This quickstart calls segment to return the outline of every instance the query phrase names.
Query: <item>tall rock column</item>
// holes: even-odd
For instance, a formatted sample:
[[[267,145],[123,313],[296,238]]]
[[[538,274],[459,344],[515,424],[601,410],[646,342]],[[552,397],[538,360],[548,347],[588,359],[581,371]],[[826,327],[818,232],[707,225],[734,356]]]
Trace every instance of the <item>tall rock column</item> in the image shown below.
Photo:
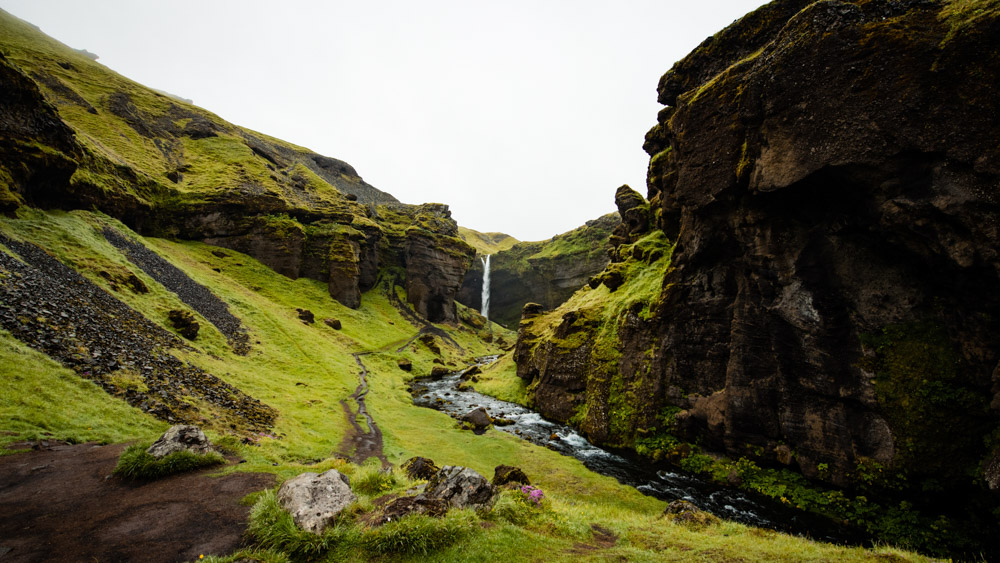
[[[425,204],[420,206],[413,223],[405,232],[405,259],[407,300],[421,316],[432,322],[457,323],[458,319],[455,298],[462,285],[465,273],[469,268],[475,255],[475,250],[458,237],[457,225],[451,218],[448,206],[441,204]]]

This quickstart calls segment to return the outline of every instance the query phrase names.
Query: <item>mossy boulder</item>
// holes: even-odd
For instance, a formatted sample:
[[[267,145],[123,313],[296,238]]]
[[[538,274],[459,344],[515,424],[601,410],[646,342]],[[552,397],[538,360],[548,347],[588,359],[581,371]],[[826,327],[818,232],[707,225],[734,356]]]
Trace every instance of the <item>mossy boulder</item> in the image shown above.
[[[197,336],[200,328],[200,324],[196,319],[192,312],[185,310],[175,310],[168,311],[168,318],[176,331],[189,340],[194,340]]]

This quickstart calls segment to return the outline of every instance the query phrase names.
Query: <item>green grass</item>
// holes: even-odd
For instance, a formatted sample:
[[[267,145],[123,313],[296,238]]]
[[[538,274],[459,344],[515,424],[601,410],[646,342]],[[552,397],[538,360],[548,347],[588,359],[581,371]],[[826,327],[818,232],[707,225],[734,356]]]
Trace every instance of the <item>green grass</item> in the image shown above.
[[[106,443],[117,443],[161,434],[169,425],[109,395],[95,383],[81,378],[43,354],[14,339],[7,331],[0,330],[0,418],[3,430],[0,434],[0,449],[14,442],[37,440],[59,440],[75,443],[95,442]]]
[[[225,463],[225,458],[217,452],[210,452],[203,455],[185,451],[174,452],[161,458],[157,458],[146,452],[152,442],[130,445],[121,455],[113,473],[122,478],[135,481],[152,480],[175,474],[181,473]]]
[[[685,524],[665,519],[656,512],[646,513],[616,509],[595,499],[591,502],[568,501],[560,495],[548,497],[540,507],[523,500],[518,491],[500,490],[491,507],[478,511],[453,509],[443,518],[412,515],[380,527],[367,527],[361,516],[373,510],[370,496],[362,495],[320,536],[300,530],[277,502],[275,488],[258,495],[252,510],[248,531],[255,549],[270,561],[298,560],[323,561],[420,561],[430,559],[437,561],[536,560],[542,556],[546,561],[611,560],[644,561],[886,561],[924,561],[921,557],[891,548],[864,549],[835,546],[733,523]],[[593,530],[594,524],[610,531],[616,537],[614,545],[596,545]],[[402,482],[395,490],[400,491],[410,483]],[[221,558],[212,561],[233,561]]]
[[[480,380],[473,383],[474,389],[479,392],[506,401],[527,406],[529,402],[528,384],[516,375],[516,366],[514,362],[512,353],[507,353],[500,357],[498,361],[483,369],[481,374],[476,377]]]
[[[471,246],[476,249],[477,253],[483,255],[491,255],[501,251],[507,250],[519,242],[518,240],[508,234],[494,232],[482,233],[465,227],[459,226],[459,234],[462,239]]]

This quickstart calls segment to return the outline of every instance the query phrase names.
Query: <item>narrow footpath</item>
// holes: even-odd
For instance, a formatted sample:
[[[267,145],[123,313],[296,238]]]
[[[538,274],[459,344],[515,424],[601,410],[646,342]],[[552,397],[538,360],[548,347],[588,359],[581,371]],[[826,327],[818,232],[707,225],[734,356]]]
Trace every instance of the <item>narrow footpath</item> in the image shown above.
[[[354,393],[350,397],[357,404],[357,411],[353,412],[347,400],[340,401],[350,427],[338,450],[339,455],[348,459],[353,463],[360,464],[370,457],[375,457],[381,461],[383,468],[391,467],[383,452],[383,440],[381,431],[368,411],[365,400],[368,392],[368,371],[361,358],[366,352],[352,354],[361,370],[359,376],[360,382]],[[357,420],[358,414],[365,417],[367,430],[363,429]]]

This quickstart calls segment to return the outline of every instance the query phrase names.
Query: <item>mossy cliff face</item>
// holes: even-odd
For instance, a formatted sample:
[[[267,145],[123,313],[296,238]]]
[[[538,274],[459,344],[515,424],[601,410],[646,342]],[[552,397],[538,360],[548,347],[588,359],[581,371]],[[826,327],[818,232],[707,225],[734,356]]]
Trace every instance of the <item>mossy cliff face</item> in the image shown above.
[[[440,204],[426,204],[419,207],[411,224],[405,230],[404,238],[407,300],[418,313],[432,322],[444,322],[457,324],[459,320],[454,299],[462,285],[463,279],[475,255],[475,250],[459,238],[457,224],[452,220],[447,206]]]
[[[591,379],[607,378],[593,367],[585,378],[587,394],[570,402],[582,426],[593,436],[628,445],[655,428],[669,427],[683,438],[729,454],[789,465],[810,477],[847,485],[864,473],[857,468],[875,462],[903,474],[914,487],[997,486],[995,477],[1000,380],[998,333],[1000,272],[998,102],[1000,21],[996,2],[778,2],[764,7],[711,38],[661,78],[659,123],[647,134],[649,218],[676,246],[650,316],[620,317],[608,400],[592,402]],[[546,374],[559,372],[552,358],[573,355],[556,323],[539,322],[540,316],[523,322],[519,373],[544,387]],[[536,391],[536,407],[563,416],[564,397],[551,409]],[[581,337],[582,345],[595,346],[595,338]]]
[[[408,243],[394,238],[397,248],[384,251],[386,233],[399,227],[379,220],[378,206],[397,206],[410,225],[423,209],[400,204],[395,198],[368,185],[349,164],[234,125],[196,106],[154,91],[118,75],[89,58],[43,35],[34,27],[0,11],[0,76],[5,94],[0,111],[0,211],[11,212],[23,203],[44,208],[97,209],[116,217],[141,234],[196,240],[246,253],[288,277],[310,277],[328,283],[331,295],[345,305],[358,308],[362,292],[374,286],[380,266],[402,264]],[[446,216],[441,225],[431,225],[425,246],[441,245],[436,251],[464,253],[467,247],[454,236],[455,224]],[[427,295],[453,295],[464,271],[426,278]]]
[[[563,302],[608,264],[609,238],[613,229],[619,224],[618,216],[613,213],[588,222],[583,226],[542,242],[519,242],[508,249],[493,253],[491,259],[491,294],[490,319],[505,326],[516,327],[524,305],[529,302],[536,302],[548,308],[554,308]],[[460,303],[481,310],[483,265],[480,260],[475,260],[465,279],[457,298]]]

